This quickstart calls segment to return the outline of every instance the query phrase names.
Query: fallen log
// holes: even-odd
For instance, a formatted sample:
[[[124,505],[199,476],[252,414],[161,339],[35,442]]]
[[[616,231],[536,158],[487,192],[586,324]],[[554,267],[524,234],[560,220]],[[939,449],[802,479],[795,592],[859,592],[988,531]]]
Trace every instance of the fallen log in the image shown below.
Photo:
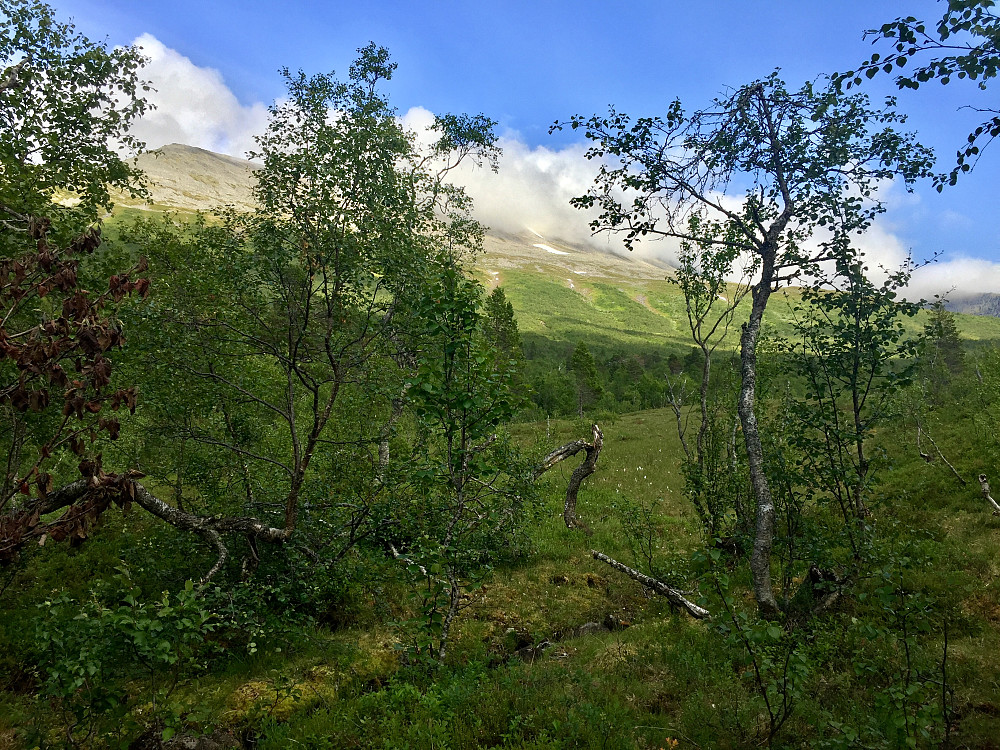
[[[987,476],[984,474],[979,474],[979,480],[983,497],[990,503],[993,508],[993,515],[1000,515],[1000,505],[992,498],[989,484],[987,480]]]
[[[595,550],[591,550],[592,557],[627,575],[634,580],[668,599],[672,604],[685,610],[693,617],[697,619],[703,619],[711,616],[709,611],[691,602],[679,591],[658,580],[644,574],[619,562]]]

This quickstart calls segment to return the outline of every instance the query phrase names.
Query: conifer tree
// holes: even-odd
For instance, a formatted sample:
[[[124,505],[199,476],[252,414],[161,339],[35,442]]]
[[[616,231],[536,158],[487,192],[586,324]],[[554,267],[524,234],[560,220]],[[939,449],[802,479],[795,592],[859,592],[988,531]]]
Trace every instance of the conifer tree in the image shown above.
[[[954,313],[947,309],[945,300],[938,296],[931,306],[929,319],[924,327],[923,338],[923,367],[933,398],[937,398],[945,386],[951,382],[952,377],[962,370],[964,359],[962,344]]]
[[[569,369],[573,375],[576,389],[576,397],[579,416],[583,419],[584,413],[584,408],[592,404],[600,397],[602,390],[594,359],[585,343],[581,341],[576,345],[569,362]]]
[[[484,334],[488,343],[509,359],[522,363],[524,356],[520,335],[512,304],[507,299],[502,287],[498,286],[485,298],[484,307],[485,316],[484,325]]]

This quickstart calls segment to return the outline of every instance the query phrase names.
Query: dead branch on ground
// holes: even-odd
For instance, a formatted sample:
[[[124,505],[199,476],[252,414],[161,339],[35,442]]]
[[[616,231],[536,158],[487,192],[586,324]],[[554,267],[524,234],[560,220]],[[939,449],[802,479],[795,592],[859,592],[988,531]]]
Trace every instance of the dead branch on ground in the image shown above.
[[[710,612],[687,599],[681,592],[656,579],[646,575],[615,560],[597,551],[591,550],[592,557],[627,575],[634,580],[668,599],[674,605],[684,610],[697,619],[702,619],[710,617]]]

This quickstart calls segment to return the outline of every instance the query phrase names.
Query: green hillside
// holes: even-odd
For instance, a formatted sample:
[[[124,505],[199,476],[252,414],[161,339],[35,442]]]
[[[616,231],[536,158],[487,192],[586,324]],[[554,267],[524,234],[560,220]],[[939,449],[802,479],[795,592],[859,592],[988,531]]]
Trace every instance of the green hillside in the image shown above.
[[[148,166],[171,184],[148,205],[127,205],[108,219],[104,241],[88,230],[77,241],[96,253],[64,262],[56,279],[27,283],[26,267],[45,279],[62,251],[39,222],[5,238],[24,259],[5,266],[10,305],[4,331],[7,466],[37,460],[29,473],[6,473],[7,510],[0,518],[0,750],[47,748],[505,748],[995,748],[1000,707],[996,647],[1000,632],[1000,525],[986,481],[1000,482],[1000,319],[924,311],[904,324],[914,338],[933,320],[939,327],[907,361],[884,356],[897,342],[880,338],[861,361],[812,356],[796,358],[772,344],[792,335],[797,290],[776,295],[767,311],[754,419],[736,417],[739,376],[734,360],[743,308],[716,357],[700,409],[701,364],[688,336],[684,300],[664,264],[536,235],[488,235],[482,254],[466,263],[422,240],[444,236],[431,211],[421,234],[407,234],[416,198],[387,162],[396,201],[326,204],[308,233],[285,219],[299,206],[282,202],[306,183],[295,170],[272,169],[274,203],[262,220],[194,216],[218,198],[247,206],[242,164],[176,146]],[[759,427],[776,528],[768,556],[777,611],[759,610],[749,569],[760,524],[744,437]],[[364,87],[353,93],[380,113],[383,154],[407,145],[391,112]],[[837,344],[871,330],[843,327]],[[324,104],[316,127],[333,127]]]
[[[666,347],[689,347],[691,343],[688,329],[683,296],[677,287],[668,281],[614,279],[608,280],[572,279],[573,289],[564,278],[553,278],[552,272],[526,269],[507,270],[500,280],[518,315],[518,322],[523,333],[552,341],[572,343],[584,339],[595,348],[613,349],[623,345],[641,348]],[[962,337],[973,342],[1000,341],[1000,318],[958,313],[955,317]],[[776,336],[786,337],[792,333],[793,308],[798,296],[794,288],[777,296],[769,309],[767,322]],[[906,322],[907,331],[918,333],[926,321],[926,312]],[[738,329],[730,331],[726,341],[732,348],[738,346]],[[737,320],[745,319],[750,303],[745,300],[737,314]]]

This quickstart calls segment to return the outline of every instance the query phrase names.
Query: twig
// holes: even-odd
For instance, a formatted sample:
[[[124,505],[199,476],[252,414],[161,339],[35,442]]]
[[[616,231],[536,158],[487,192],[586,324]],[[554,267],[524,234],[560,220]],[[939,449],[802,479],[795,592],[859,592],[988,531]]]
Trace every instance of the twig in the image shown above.
[[[956,477],[963,486],[967,486],[967,482],[945,456],[931,435],[923,430],[918,421],[917,426],[917,441],[918,453],[920,449],[920,436],[924,434],[932,444],[940,457]],[[929,463],[934,460],[926,454],[920,452],[921,457]]]

